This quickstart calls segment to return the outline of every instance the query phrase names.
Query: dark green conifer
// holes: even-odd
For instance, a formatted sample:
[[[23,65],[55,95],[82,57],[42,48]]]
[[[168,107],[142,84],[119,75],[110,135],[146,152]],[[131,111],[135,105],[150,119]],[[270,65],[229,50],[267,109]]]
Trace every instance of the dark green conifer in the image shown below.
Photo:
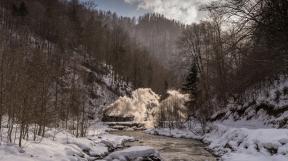
[[[193,63],[189,71],[189,74],[187,75],[185,83],[183,85],[182,89],[187,92],[191,94],[196,95],[197,91],[198,75],[198,71],[196,63]]]

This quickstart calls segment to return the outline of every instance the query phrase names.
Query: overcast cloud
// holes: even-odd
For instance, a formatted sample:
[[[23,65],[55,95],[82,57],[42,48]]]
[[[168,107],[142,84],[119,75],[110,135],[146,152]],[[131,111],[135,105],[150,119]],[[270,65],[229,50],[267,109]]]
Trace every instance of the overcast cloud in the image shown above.
[[[203,14],[199,12],[199,6],[205,3],[207,3],[207,0],[123,0],[127,3],[135,5],[140,9],[143,9],[148,11],[157,13],[162,14],[166,17],[170,19],[174,19],[186,24],[190,24],[193,22],[197,22],[201,19]]]

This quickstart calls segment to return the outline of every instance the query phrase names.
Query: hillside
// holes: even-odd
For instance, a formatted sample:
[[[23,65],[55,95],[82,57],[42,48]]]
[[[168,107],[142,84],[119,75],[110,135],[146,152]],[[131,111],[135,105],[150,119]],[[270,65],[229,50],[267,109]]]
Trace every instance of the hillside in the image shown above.
[[[262,87],[254,87],[248,90],[243,94],[243,98],[233,101],[232,99],[227,106],[227,108],[213,115],[211,119],[213,121],[217,121],[225,123],[230,121],[237,122],[245,124],[246,121],[247,125],[259,127],[260,126],[266,127],[283,128],[287,128],[288,124],[287,119],[288,121],[288,110],[287,106],[288,104],[287,100],[288,100],[287,92],[288,86],[288,82],[286,77],[280,77],[280,79],[276,80],[271,83],[269,82],[263,83]],[[252,125],[254,121],[256,124]]]

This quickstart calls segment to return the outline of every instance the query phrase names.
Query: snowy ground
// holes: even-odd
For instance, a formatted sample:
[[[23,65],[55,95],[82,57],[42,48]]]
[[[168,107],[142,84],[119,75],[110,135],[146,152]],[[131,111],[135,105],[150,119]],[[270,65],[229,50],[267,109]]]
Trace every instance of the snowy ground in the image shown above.
[[[225,124],[215,123],[211,126],[210,132],[202,136],[197,135],[190,130],[184,129],[180,130],[175,129],[170,131],[169,129],[154,129],[146,130],[147,133],[182,138],[190,138],[201,139],[208,144],[210,149],[216,154],[220,156],[222,161],[288,161],[288,129],[263,128],[257,129],[253,126],[244,127],[246,126],[243,122],[239,123],[235,123],[235,126],[231,121],[228,125],[227,121]]]
[[[215,124],[212,128],[211,132],[205,135],[203,141],[209,144],[209,148],[213,150],[216,154],[223,155],[223,160],[228,161],[238,161],[242,160],[249,161],[288,161],[288,129],[283,129],[263,128],[259,129],[237,128],[228,127],[220,124]]]
[[[197,135],[190,130],[188,129],[175,129],[163,128],[161,129],[147,129],[145,132],[149,134],[156,135],[171,137],[179,138],[196,139],[200,139],[198,140],[202,139],[202,137],[198,135]]]
[[[148,146],[135,146],[121,151],[117,151],[112,153],[105,158],[104,159],[109,161],[110,160],[117,161],[117,160],[121,161],[126,160],[136,161],[140,160],[139,161],[144,159],[144,157],[148,157],[146,159],[147,161],[151,158],[157,157],[155,158],[160,158],[160,154],[153,148]]]
[[[228,126],[233,126],[249,128],[288,128],[288,79],[285,77],[275,81],[271,84],[271,82],[265,86],[259,89],[259,87],[252,87],[243,94],[243,98],[241,100],[233,99],[229,100],[228,105],[224,109],[217,112],[210,118],[214,121],[218,121]],[[229,125],[231,122],[232,121],[232,125]]]
[[[44,138],[39,137],[36,141],[32,141],[32,139],[23,142],[23,147],[19,148],[17,144],[8,144],[5,140],[5,128],[3,131],[3,136],[0,146],[0,161],[82,161],[95,160],[103,158],[108,155],[110,156],[104,160],[110,161],[109,157],[114,159],[115,158],[119,158],[128,156],[128,158],[139,157],[143,157],[146,155],[153,155],[157,156],[157,152],[153,149],[149,147],[132,147],[126,150],[115,152],[109,155],[112,151],[118,148],[123,148],[124,142],[131,141],[136,141],[133,137],[113,135],[106,133],[107,127],[100,125],[94,125],[89,131],[88,137],[82,138],[77,138],[66,131],[57,129],[59,130],[52,129],[48,130]]]

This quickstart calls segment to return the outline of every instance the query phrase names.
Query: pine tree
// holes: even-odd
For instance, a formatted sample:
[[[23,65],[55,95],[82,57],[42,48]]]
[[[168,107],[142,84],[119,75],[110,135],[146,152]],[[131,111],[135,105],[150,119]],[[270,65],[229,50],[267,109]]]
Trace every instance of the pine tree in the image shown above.
[[[29,14],[28,13],[28,12],[25,2],[22,1],[20,4],[20,6],[18,7],[14,4],[13,3],[12,10],[13,8],[13,13],[15,16],[24,17]]]
[[[190,69],[189,74],[187,75],[185,83],[183,85],[182,89],[187,92],[193,95],[196,95],[197,91],[198,75],[198,71],[196,63],[193,63],[193,64]]]
[[[18,12],[19,12],[19,16],[24,17],[27,15],[28,15],[28,11],[25,3],[23,2],[21,2]]]

